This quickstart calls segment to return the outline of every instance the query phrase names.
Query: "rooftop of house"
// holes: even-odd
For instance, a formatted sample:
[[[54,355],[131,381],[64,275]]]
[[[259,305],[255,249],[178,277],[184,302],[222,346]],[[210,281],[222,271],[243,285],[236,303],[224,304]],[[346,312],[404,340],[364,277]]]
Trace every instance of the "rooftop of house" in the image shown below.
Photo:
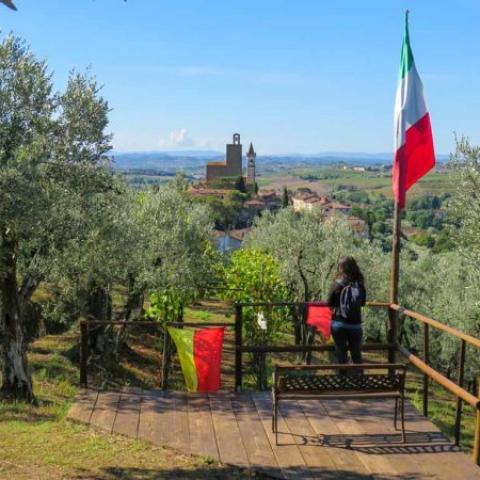
[[[214,162],[207,162],[207,166],[226,166],[226,161],[216,161]]]
[[[244,204],[244,206],[248,208],[255,207],[265,207],[266,203],[263,201],[259,199],[249,199],[251,200],[247,200]]]
[[[351,209],[351,206],[347,204],[343,204],[338,202],[330,202],[326,204],[325,205],[326,208],[343,210],[346,209]]]

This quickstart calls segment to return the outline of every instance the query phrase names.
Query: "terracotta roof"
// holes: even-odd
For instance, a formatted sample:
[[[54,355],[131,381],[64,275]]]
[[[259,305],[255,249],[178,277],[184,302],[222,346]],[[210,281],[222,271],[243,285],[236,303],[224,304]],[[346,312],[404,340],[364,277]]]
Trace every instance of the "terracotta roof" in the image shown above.
[[[357,217],[352,216],[347,218],[347,220],[352,229],[360,233],[364,232],[367,228],[367,223],[363,220]]]
[[[338,203],[336,202],[326,203],[325,206],[326,208],[337,209],[351,209],[351,206],[349,205]]]
[[[257,206],[263,207],[265,206],[265,202],[255,199],[250,199],[252,200],[247,200],[244,204],[244,206],[249,207],[259,207]]]
[[[249,228],[237,229],[231,230],[229,233],[230,237],[242,241],[245,237],[252,229],[251,227],[247,227]]]
[[[304,200],[304,203],[311,204],[321,203],[321,199],[317,197],[311,197]]]
[[[316,194],[308,192],[298,192],[294,194],[293,198],[295,199],[304,200],[304,201],[311,198],[318,198],[318,196]]]
[[[208,161],[207,166],[226,166],[226,162],[209,162]]]
[[[217,230],[213,230],[212,235],[216,239],[224,237],[228,235],[230,237],[237,240],[242,241],[245,237],[252,229],[251,227],[246,227],[248,228],[238,229],[234,229],[227,232],[225,231]]]

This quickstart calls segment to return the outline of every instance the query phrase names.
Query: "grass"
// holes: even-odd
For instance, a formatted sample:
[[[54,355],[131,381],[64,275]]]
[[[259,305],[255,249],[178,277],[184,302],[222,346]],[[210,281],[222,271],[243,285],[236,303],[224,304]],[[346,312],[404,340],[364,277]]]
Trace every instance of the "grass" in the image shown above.
[[[77,366],[71,359],[74,355],[78,334],[74,331],[65,335],[44,337],[33,344],[29,359],[33,374],[35,391],[40,406],[35,407],[22,403],[0,402],[0,477],[18,480],[95,479],[102,480],[125,479],[145,480],[182,478],[187,479],[203,479],[246,478],[249,473],[222,466],[208,458],[195,458],[117,435],[104,434],[90,430],[83,426],[71,423],[65,417],[76,394],[79,376]]]

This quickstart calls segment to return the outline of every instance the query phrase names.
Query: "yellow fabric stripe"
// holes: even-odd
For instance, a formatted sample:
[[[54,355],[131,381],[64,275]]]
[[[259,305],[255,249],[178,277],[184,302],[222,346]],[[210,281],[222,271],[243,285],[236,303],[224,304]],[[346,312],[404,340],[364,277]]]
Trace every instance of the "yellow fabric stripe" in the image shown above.
[[[194,331],[192,330],[180,329],[168,327],[168,331],[176,346],[187,389],[190,392],[196,392],[198,387],[198,382],[196,368],[194,360],[193,341]]]

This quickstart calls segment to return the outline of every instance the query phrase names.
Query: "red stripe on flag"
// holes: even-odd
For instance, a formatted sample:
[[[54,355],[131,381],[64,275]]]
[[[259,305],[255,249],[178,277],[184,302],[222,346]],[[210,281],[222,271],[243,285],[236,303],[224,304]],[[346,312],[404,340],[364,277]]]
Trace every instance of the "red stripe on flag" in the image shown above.
[[[220,387],[220,379],[222,350],[224,335],[224,328],[207,328],[195,331],[193,350],[198,382],[197,392],[209,392],[218,390]]]
[[[435,164],[435,158],[432,132],[429,113],[427,113],[417,122],[406,131],[406,143],[395,152],[392,181],[393,181],[393,189],[395,198],[401,208],[405,208],[406,193],[410,187],[433,168]]]
[[[323,339],[326,344],[330,338],[331,334],[332,312],[330,307],[324,303],[307,303],[307,316],[306,323],[311,326],[314,326],[322,335]]]

